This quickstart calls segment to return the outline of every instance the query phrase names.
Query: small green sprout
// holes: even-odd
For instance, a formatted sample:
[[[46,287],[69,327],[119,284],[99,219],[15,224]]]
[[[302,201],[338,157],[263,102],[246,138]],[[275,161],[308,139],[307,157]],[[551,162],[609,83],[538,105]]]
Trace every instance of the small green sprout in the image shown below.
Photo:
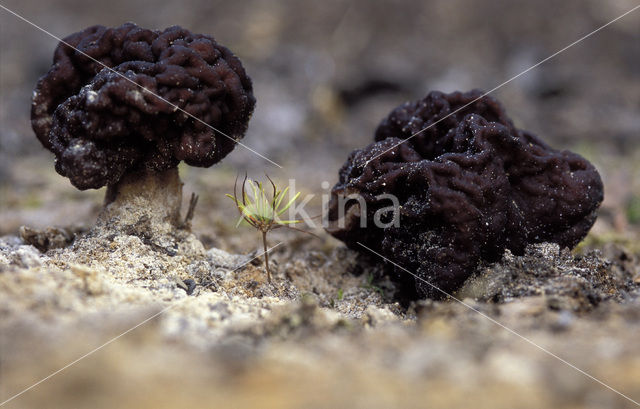
[[[226,196],[233,200],[241,216],[236,225],[236,228],[244,221],[261,232],[263,241],[265,262],[268,282],[271,283],[267,243],[267,232],[283,227],[311,234],[313,233],[291,227],[290,225],[302,222],[302,220],[280,220],[280,216],[292,206],[300,195],[300,192],[296,193],[290,200],[283,205],[283,200],[289,190],[289,186],[282,190],[278,188],[268,175],[265,175],[269,181],[272,187],[272,193],[271,198],[269,198],[262,183],[248,179],[246,174],[242,183],[241,195],[242,194],[240,201],[237,196],[237,177],[234,186],[234,195],[226,194]],[[251,195],[247,194],[245,187],[248,184],[251,188]]]
[[[360,287],[378,292],[381,296],[384,296],[384,292],[382,288],[374,284],[374,280],[375,278],[373,274],[368,274],[366,284],[361,284]]]
[[[629,200],[626,207],[626,214],[628,221],[632,224],[640,224],[640,196],[633,195]]]

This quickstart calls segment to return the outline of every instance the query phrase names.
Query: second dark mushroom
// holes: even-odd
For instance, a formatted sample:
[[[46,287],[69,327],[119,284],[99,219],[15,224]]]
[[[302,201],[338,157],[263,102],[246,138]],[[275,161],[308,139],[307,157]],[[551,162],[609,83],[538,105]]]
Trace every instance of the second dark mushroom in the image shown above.
[[[434,91],[421,100],[399,106],[382,121],[375,134],[375,142],[351,153],[339,173],[339,181],[333,188],[329,211],[329,232],[355,250],[371,254],[362,244],[416,274],[418,279],[399,268],[394,269],[394,279],[403,285],[407,297],[442,297],[444,292],[450,293],[460,286],[474,271],[481,261],[496,262],[507,248],[519,256],[530,243],[553,242],[572,249],[586,234],[596,219],[596,211],[603,199],[603,186],[598,172],[587,160],[572,152],[554,150],[531,133],[516,128],[498,101],[475,90],[467,93],[457,92],[446,94]],[[383,228],[375,226],[376,212],[391,204],[382,194],[391,194],[399,200],[399,224],[395,225],[382,218]],[[346,199],[350,195],[360,197],[361,202]]]

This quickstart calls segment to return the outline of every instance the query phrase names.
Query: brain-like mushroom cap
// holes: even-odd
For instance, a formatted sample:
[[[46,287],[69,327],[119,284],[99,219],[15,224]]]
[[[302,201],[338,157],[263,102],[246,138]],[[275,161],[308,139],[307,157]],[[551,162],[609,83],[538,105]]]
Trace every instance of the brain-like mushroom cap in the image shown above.
[[[175,167],[182,160],[193,166],[208,167],[219,161],[233,149],[237,140],[243,137],[255,105],[250,78],[246,74],[238,58],[208,35],[194,34],[176,25],[161,31],[144,29],[131,22],[115,28],[93,26],[65,38],[56,48],[53,66],[39,81],[34,92],[32,107],[32,126],[40,142],[56,155],[56,170],[80,189],[95,188],[114,184],[128,171],[146,169],[160,171]]]
[[[376,142],[351,154],[340,171],[338,183],[333,188],[329,211],[329,232],[355,249],[366,252],[359,242],[375,250],[446,292],[452,291],[471,275],[481,260],[496,261],[506,249],[521,255],[528,243],[553,242],[572,248],[585,236],[596,219],[596,211],[603,198],[603,186],[598,172],[587,160],[569,151],[556,151],[528,132],[516,129],[497,100],[484,97],[403,143],[399,143],[482,95],[479,90],[466,93],[431,93],[423,100],[399,106],[381,123],[376,132]],[[374,222],[375,212],[391,204],[382,194],[391,194],[399,198],[399,227],[378,228]],[[402,271],[397,271],[397,279],[407,285],[414,296],[441,296],[436,289]],[[366,201],[366,227],[360,225],[361,208],[354,199],[345,203],[347,209],[341,209],[347,195],[358,194]]]

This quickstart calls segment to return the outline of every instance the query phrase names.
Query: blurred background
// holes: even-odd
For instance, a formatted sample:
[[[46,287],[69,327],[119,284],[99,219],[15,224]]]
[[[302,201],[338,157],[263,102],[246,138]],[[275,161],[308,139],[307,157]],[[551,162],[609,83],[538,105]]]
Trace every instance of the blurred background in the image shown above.
[[[144,27],[160,29],[177,24],[196,32],[210,34],[240,57],[253,82],[258,105],[243,143],[284,166],[281,170],[240,146],[212,169],[180,168],[188,191],[196,191],[202,197],[194,228],[207,244],[241,252],[243,233],[232,234],[234,211],[222,194],[231,191],[234,177],[240,171],[259,177],[265,172],[282,183],[293,177],[299,190],[316,194],[310,212],[319,211],[322,180],[335,184],[338,169],[352,150],[370,144],[377,123],[398,104],[423,97],[431,90],[451,91],[477,88],[489,90],[634,7],[634,0],[588,0],[515,2],[507,0],[449,0],[413,1],[328,0],[323,2],[186,0],[178,2],[156,2],[144,0],[112,0],[108,1],[64,0],[40,1],[4,0],[2,4],[60,38],[94,24],[114,26],[130,20]],[[622,19],[494,92],[518,126],[531,131],[557,148],[574,150],[595,163],[605,181],[606,199],[595,231],[609,238],[636,233],[640,215],[640,68],[640,10]],[[21,224],[42,227],[52,225],[91,224],[102,202],[102,191],[79,192],[53,170],[53,155],[40,146],[29,125],[30,96],[38,77],[48,70],[58,41],[5,11],[0,9],[0,235],[14,233]]]

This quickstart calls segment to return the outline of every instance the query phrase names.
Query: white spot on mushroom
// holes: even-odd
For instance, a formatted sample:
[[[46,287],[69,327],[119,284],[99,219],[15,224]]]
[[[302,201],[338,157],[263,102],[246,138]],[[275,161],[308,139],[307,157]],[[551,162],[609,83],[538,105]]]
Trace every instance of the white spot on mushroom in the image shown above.
[[[86,100],[88,104],[90,104],[94,103],[97,97],[97,92],[93,91],[88,91],[87,94]]]

